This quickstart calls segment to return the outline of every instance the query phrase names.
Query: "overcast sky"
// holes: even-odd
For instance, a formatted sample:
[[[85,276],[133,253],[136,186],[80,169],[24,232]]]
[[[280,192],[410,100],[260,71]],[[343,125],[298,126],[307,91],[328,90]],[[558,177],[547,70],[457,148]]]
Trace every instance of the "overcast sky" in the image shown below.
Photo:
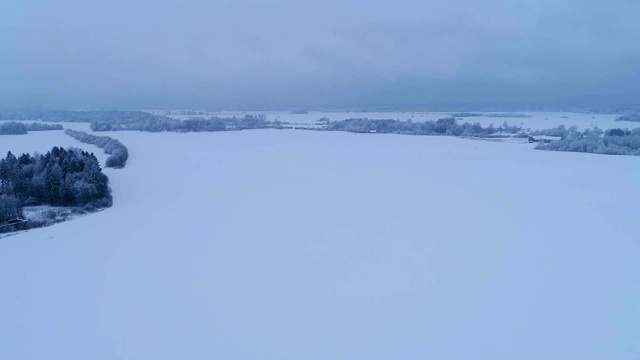
[[[8,0],[4,0],[0,14],[0,107],[27,106],[66,108],[156,108],[238,106],[342,106],[376,104],[507,104],[593,106],[640,104],[640,1],[499,0],[493,1],[461,0],[436,1],[380,0],[164,1]]]

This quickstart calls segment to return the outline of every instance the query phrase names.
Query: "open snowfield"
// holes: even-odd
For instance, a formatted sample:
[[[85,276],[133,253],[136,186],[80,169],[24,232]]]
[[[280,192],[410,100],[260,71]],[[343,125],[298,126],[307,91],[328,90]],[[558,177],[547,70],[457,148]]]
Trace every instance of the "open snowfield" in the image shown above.
[[[559,125],[576,126],[580,131],[597,126],[603,130],[613,128],[631,128],[640,127],[640,123],[624,121],[614,121],[621,114],[595,114],[568,112],[528,112],[514,112],[510,114],[524,114],[529,117],[495,117],[477,116],[458,119],[461,123],[467,122],[472,123],[478,122],[484,127],[492,124],[496,127],[502,125],[505,121],[511,125],[518,125],[526,129],[539,130],[553,128]],[[247,114],[257,115],[264,114],[269,121],[284,121],[296,124],[314,124],[323,117],[336,121],[352,118],[385,119],[394,119],[403,121],[410,120],[416,122],[441,119],[452,116],[450,112],[312,112],[305,114],[294,114],[283,111],[250,112],[230,111],[212,112],[206,116],[230,117],[235,116],[241,117]],[[183,115],[172,115],[171,117],[179,119],[187,119],[195,116]],[[483,114],[509,114],[508,112],[477,112]],[[162,111],[150,111],[154,113],[162,113]]]
[[[640,357],[640,238],[638,188],[640,181],[640,157],[533,151],[532,145],[438,137],[262,130],[190,134],[126,132],[106,133],[129,147],[130,157],[124,170],[107,169],[114,195],[113,208],[64,223],[0,239],[0,359],[636,359]],[[102,149],[76,141],[59,130],[0,137],[0,152],[45,152],[55,145],[80,147],[95,152],[104,165]],[[73,124],[72,128],[88,130],[86,124]],[[510,119],[491,118],[497,124]],[[471,122],[489,118],[467,118]]]

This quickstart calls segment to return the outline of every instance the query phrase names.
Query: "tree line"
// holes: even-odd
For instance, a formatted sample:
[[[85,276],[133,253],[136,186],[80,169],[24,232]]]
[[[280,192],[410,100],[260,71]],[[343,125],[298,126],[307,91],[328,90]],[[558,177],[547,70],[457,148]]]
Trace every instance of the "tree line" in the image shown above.
[[[107,176],[102,172],[97,159],[93,154],[77,149],[71,148],[67,150],[61,147],[55,147],[43,155],[38,154],[32,155],[25,153],[17,157],[8,151],[6,158],[0,159],[0,224],[10,220],[22,217],[22,207],[28,205],[79,206],[108,207],[112,205],[112,199]]]
[[[18,122],[5,122],[1,124],[0,125],[0,135],[22,135],[27,134],[27,129],[25,125],[25,124]]]
[[[38,123],[34,122],[29,124],[25,124],[27,132],[28,131],[43,131],[58,130],[62,130],[64,129],[62,125],[60,124],[54,124]]]
[[[568,128],[564,125],[558,125],[557,127],[548,129],[536,130],[530,132],[530,135],[535,136],[541,136],[539,135],[547,136],[560,137],[558,138],[567,137],[571,133],[576,133],[578,131],[576,126],[572,126]]]
[[[3,122],[0,126],[0,135],[21,135],[26,134],[30,131],[38,131],[59,130],[63,129],[62,125],[58,124],[49,124],[39,123],[23,124],[25,123],[10,121],[12,122]]]
[[[227,118],[215,117],[203,118],[203,117],[184,120],[180,120],[164,117],[157,117],[153,119],[139,119],[123,121],[116,119],[112,119],[100,121],[93,121],[90,126],[92,131],[119,131],[130,130],[152,132],[205,132],[237,130],[258,129],[275,128],[280,122],[268,122],[265,115],[246,115],[243,117],[235,117]]]
[[[471,137],[490,137],[499,134],[516,134],[522,130],[519,126],[511,126],[506,123],[498,127],[491,125],[487,127],[482,127],[479,123],[469,124],[471,123],[458,124],[455,118],[445,118],[434,121],[414,122],[410,120],[405,121],[388,119],[384,120],[358,119],[349,119],[338,121],[332,121],[325,124],[320,130],[327,131],[342,131],[360,133],[387,133],[413,135],[441,135]]]
[[[616,118],[616,121],[623,121],[636,122],[640,122],[640,112],[636,111],[628,111],[623,114],[623,115]]]
[[[631,155],[640,156],[640,128],[636,128],[632,130],[624,129],[611,129],[604,131],[598,128],[588,129],[583,132],[577,131],[575,126],[565,130],[561,139],[545,143],[538,143],[536,149],[543,150],[558,151],[581,152],[614,155]]]
[[[122,110],[112,111],[78,111],[56,110],[18,110],[6,109],[0,111],[0,120],[38,120],[52,122],[74,122],[89,123],[93,121],[138,121],[158,118],[163,116],[156,115],[141,111],[126,111]]]
[[[530,117],[530,115],[523,114],[517,113],[485,113],[465,112],[460,112],[456,113],[452,113],[451,116],[456,118],[471,117],[480,117],[501,118],[523,118]]]
[[[92,131],[109,131],[132,130],[152,132],[160,132],[164,131],[175,132],[202,132],[276,128],[282,128],[284,123],[279,121],[271,122],[267,120],[265,115],[249,115],[225,118],[213,116],[208,118],[202,117],[180,120],[161,115],[140,111],[55,111],[33,110],[6,110],[0,110],[0,120],[38,120],[52,122],[77,122],[90,123]],[[204,112],[183,112],[193,115],[197,114],[204,115]]]
[[[107,158],[105,166],[115,168],[122,168],[125,166],[128,159],[128,148],[117,140],[106,136],[97,136],[89,134],[85,132],[68,129],[64,133],[70,136],[81,142],[95,145],[103,149],[105,153],[111,155]]]

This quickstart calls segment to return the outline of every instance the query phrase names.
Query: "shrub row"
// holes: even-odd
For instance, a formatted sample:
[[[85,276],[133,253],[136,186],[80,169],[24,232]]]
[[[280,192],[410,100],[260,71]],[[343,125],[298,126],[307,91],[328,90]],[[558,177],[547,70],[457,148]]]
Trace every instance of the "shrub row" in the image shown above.
[[[106,167],[118,168],[122,168],[125,166],[128,159],[128,149],[121,143],[117,140],[106,136],[97,136],[89,134],[85,132],[68,129],[64,133],[70,136],[81,142],[95,145],[103,149],[105,153],[110,155],[106,161]]]

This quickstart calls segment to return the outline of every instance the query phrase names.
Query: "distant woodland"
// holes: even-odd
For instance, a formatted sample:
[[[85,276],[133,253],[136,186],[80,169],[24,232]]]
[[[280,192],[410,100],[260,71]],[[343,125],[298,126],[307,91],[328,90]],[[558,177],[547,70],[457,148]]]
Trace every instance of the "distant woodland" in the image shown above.
[[[38,120],[52,122],[75,122],[90,123],[92,131],[117,131],[130,130],[154,132],[168,131],[173,132],[193,132],[226,131],[254,129],[281,128],[284,123],[278,121],[272,122],[267,121],[265,115],[247,115],[240,117],[231,117],[227,118],[215,117],[204,118],[200,117],[183,120],[179,120],[164,116],[141,111],[50,111],[28,110],[0,110],[0,120],[14,120],[18,121],[31,120]],[[185,112],[191,114],[204,114],[201,112]]]
[[[491,126],[484,127],[477,123],[459,123],[455,118],[474,117],[527,117],[527,114],[452,112],[452,117],[431,121],[415,122],[411,121],[366,119],[350,119],[334,121],[324,118],[319,120],[315,126],[297,126],[298,129],[321,131],[342,131],[358,133],[453,136],[486,138],[513,137],[525,138],[545,135],[559,138],[555,140],[546,139],[538,144],[536,148],[542,150],[584,152],[621,155],[640,155],[640,130],[614,129],[603,131],[597,128],[581,132],[574,127],[559,126],[551,129],[531,131],[510,125],[506,122],[497,127]],[[123,131],[130,130],[154,132],[191,132],[232,131],[254,129],[289,129],[294,128],[289,123],[277,121],[268,121],[264,115],[250,115],[226,118],[216,117],[200,117],[182,120],[140,111],[49,111],[1,110],[0,120],[37,120],[59,122],[67,121],[90,123],[92,131]],[[126,147],[110,137],[98,137],[89,134],[67,130],[67,134],[81,141],[98,145],[111,155],[106,165],[110,167],[122,167],[126,164],[128,153]],[[61,128],[37,123],[29,125],[13,122],[7,122],[0,125],[0,134],[23,134],[28,131],[61,129]],[[621,121],[640,121],[640,112],[631,111],[615,119]],[[200,116],[204,112],[188,112]]]
[[[640,128],[636,128],[632,130],[624,129],[611,129],[604,131],[597,128],[587,130],[583,132],[578,131],[573,127],[569,129],[564,129],[564,127],[558,127],[564,130],[561,139],[545,143],[538,143],[536,149],[543,150],[558,151],[581,152],[611,155],[631,155],[640,156]]]
[[[26,134],[30,131],[38,131],[59,130],[63,129],[62,125],[58,124],[35,123],[27,124],[12,121],[10,122],[4,122],[0,124],[0,135],[21,135]]]
[[[219,118],[221,117],[199,118],[193,118],[185,120],[178,120],[159,116],[153,119],[116,120],[98,121],[91,121],[91,131],[115,131],[132,130],[152,132],[202,132],[225,131],[275,128],[282,123],[278,122],[269,122],[264,115],[247,115],[243,117]]]
[[[342,131],[358,133],[388,133],[410,135],[442,135],[472,137],[493,137],[502,134],[518,134],[522,129],[517,126],[511,126],[506,123],[498,127],[489,126],[484,128],[477,122],[473,124],[469,123],[459,124],[454,117],[450,118],[445,118],[434,121],[422,121],[418,122],[393,120],[350,119],[338,121],[330,121],[320,130],[329,131]]]
[[[73,122],[90,123],[94,121],[117,121],[121,122],[132,121],[138,121],[159,118],[160,116],[140,111],[57,111],[35,110],[0,110],[0,120],[12,120],[16,121],[37,120],[52,122]]]
[[[640,112],[634,111],[629,111],[631,112],[627,112],[623,115],[615,119],[619,121],[640,122]]]

